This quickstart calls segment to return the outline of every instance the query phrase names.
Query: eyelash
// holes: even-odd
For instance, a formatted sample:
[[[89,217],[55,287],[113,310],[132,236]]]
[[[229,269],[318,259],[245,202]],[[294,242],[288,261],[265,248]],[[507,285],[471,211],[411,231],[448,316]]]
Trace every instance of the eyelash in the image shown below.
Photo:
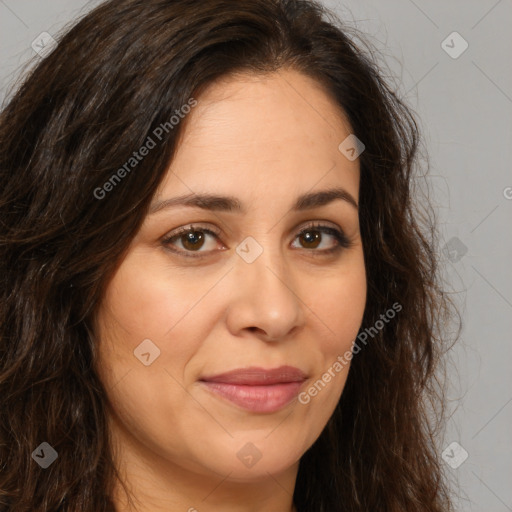
[[[351,242],[341,230],[325,225],[318,223],[312,223],[299,231],[294,240],[310,231],[317,231],[334,237],[338,244],[330,249],[324,249],[320,250],[303,248],[303,250],[310,252],[314,256],[325,256],[339,252],[352,246]],[[162,244],[172,252],[186,257],[195,258],[201,258],[206,256],[212,251],[206,251],[196,252],[192,251],[171,249],[172,242],[179,238],[185,234],[195,232],[202,232],[213,236],[218,239],[221,233],[210,229],[194,225],[189,225],[178,229],[162,240]]]

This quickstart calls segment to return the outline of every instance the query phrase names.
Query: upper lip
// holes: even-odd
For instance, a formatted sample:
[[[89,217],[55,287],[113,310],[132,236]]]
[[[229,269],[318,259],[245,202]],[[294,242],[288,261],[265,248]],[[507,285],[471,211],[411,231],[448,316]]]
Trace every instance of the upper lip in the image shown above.
[[[201,378],[200,381],[232,384],[260,386],[265,385],[270,385],[282,383],[301,382],[307,378],[306,374],[299,369],[291,366],[282,366],[272,369],[268,369],[257,367],[250,367],[237,369],[220,374]]]

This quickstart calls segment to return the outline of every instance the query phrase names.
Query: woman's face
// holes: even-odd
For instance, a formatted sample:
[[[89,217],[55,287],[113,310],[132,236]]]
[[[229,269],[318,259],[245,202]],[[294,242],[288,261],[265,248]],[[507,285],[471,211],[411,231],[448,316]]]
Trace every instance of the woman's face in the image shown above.
[[[352,131],[337,108],[316,82],[291,70],[264,76],[237,76],[212,85],[202,94],[186,120],[186,127],[178,150],[143,225],[107,287],[98,315],[99,371],[111,404],[111,426],[116,442],[122,447],[121,458],[149,471],[171,471],[247,482],[296,470],[299,459],[321,434],[338,401],[347,378],[348,366],[338,363],[352,344],[361,324],[366,298],[366,279],[358,218],[359,162],[345,157],[338,147]],[[193,226],[193,230],[184,234],[179,230]]]

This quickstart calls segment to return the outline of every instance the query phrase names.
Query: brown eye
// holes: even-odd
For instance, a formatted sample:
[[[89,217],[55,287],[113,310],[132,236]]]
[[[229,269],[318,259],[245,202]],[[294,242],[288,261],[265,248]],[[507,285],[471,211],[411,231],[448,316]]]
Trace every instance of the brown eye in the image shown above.
[[[180,236],[180,239],[183,247],[188,250],[194,251],[201,248],[204,244],[205,239],[204,234],[200,231],[190,231]]]
[[[349,248],[351,243],[342,230],[333,227],[320,224],[316,224],[305,227],[297,235],[294,244],[298,244],[293,247],[309,251],[313,254],[325,255],[339,251],[345,248]]]
[[[317,248],[320,243],[322,239],[322,235],[319,231],[311,230],[302,232],[299,236],[299,239],[303,247],[309,249],[313,249]]]
[[[204,256],[213,252],[219,249],[222,250],[225,248],[219,239],[219,233],[215,232],[211,229],[191,225],[175,230],[162,240],[163,245],[171,251],[184,256]]]

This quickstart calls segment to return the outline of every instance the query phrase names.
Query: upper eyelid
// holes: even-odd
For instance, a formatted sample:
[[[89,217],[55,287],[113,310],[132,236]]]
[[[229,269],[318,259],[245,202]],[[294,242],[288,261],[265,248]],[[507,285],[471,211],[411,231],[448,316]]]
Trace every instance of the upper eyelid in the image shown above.
[[[192,231],[203,231],[214,235],[220,238],[221,230],[217,228],[207,227],[201,225],[197,223],[192,223],[175,229],[169,232],[161,238],[163,241],[167,241],[173,238],[175,238],[185,233]]]

